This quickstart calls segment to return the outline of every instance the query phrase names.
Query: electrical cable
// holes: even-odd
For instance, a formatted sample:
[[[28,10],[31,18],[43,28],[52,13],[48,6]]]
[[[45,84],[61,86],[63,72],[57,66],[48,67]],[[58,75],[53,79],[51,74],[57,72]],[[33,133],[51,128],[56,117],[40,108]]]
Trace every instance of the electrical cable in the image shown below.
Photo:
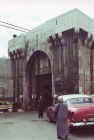
[[[21,29],[29,31],[29,29],[18,26],[14,25],[15,24],[11,24],[7,22],[5,22],[0,20],[0,22],[6,24],[19,28],[21,28]]]
[[[7,28],[13,29],[16,30],[23,32],[27,32],[26,31],[14,28],[10,26],[2,25],[0,23],[0,26]]]

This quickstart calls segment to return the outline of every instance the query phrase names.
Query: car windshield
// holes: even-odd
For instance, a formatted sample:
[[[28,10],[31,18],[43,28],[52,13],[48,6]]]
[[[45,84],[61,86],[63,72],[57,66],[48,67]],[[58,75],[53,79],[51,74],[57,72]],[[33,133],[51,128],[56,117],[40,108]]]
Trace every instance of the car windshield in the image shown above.
[[[80,97],[76,98],[72,98],[68,100],[69,104],[78,104],[89,103],[93,103],[93,102],[92,98],[86,97]]]

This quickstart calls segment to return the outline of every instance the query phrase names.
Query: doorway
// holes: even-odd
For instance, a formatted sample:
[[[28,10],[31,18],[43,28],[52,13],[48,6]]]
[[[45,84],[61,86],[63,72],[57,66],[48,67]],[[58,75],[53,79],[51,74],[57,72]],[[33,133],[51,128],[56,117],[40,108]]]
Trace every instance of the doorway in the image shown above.
[[[38,103],[40,99],[40,97],[41,95],[45,103],[45,108],[48,108],[46,107],[52,104],[52,79],[51,66],[50,61],[48,57],[45,53],[41,51],[38,51],[34,53],[31,58],[29,62],[28,71],[28,78],[29,76],[28,81],[29,88],[28,92],[29,90],[29,95],[31,99],[31,105],[33,110],[37,110],[38,108]]]

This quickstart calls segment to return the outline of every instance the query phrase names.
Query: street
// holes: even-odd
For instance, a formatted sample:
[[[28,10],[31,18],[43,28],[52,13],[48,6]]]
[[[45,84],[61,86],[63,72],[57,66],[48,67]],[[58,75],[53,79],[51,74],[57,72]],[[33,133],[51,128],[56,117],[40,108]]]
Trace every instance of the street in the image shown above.
[[[45,115],[43,120],[39,119],[38,120],[37,113],[33,112],[16,112],[14,113],[8,113],[0,114],[0,140],[59,140],[56,137],[56,125],[53,123],[48,122],[46,115]],[[74,130],[71,134],[70,132],[68,140],[94,140],[94,126],[93,128],[85,129],[80,129]]]

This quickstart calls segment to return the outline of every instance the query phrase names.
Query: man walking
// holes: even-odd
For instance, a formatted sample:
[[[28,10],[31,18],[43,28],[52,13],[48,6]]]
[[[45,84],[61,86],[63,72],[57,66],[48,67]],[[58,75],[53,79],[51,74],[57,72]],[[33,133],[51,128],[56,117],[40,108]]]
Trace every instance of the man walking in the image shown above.
[[[43,118],[44,108],[43,99],[41,95],[40,97],[38,110],[38,116],[39,118]]]
[[[68,115],[68,111],[67,104],[66,106],[63,102],[63,98],[61,97],[59,98],[58,99],[59,102],[56,106],[55,111],[56,121],[57,133],[57,137],[62,140],[67,140],[68,134],[69,132],[67,123]]]

